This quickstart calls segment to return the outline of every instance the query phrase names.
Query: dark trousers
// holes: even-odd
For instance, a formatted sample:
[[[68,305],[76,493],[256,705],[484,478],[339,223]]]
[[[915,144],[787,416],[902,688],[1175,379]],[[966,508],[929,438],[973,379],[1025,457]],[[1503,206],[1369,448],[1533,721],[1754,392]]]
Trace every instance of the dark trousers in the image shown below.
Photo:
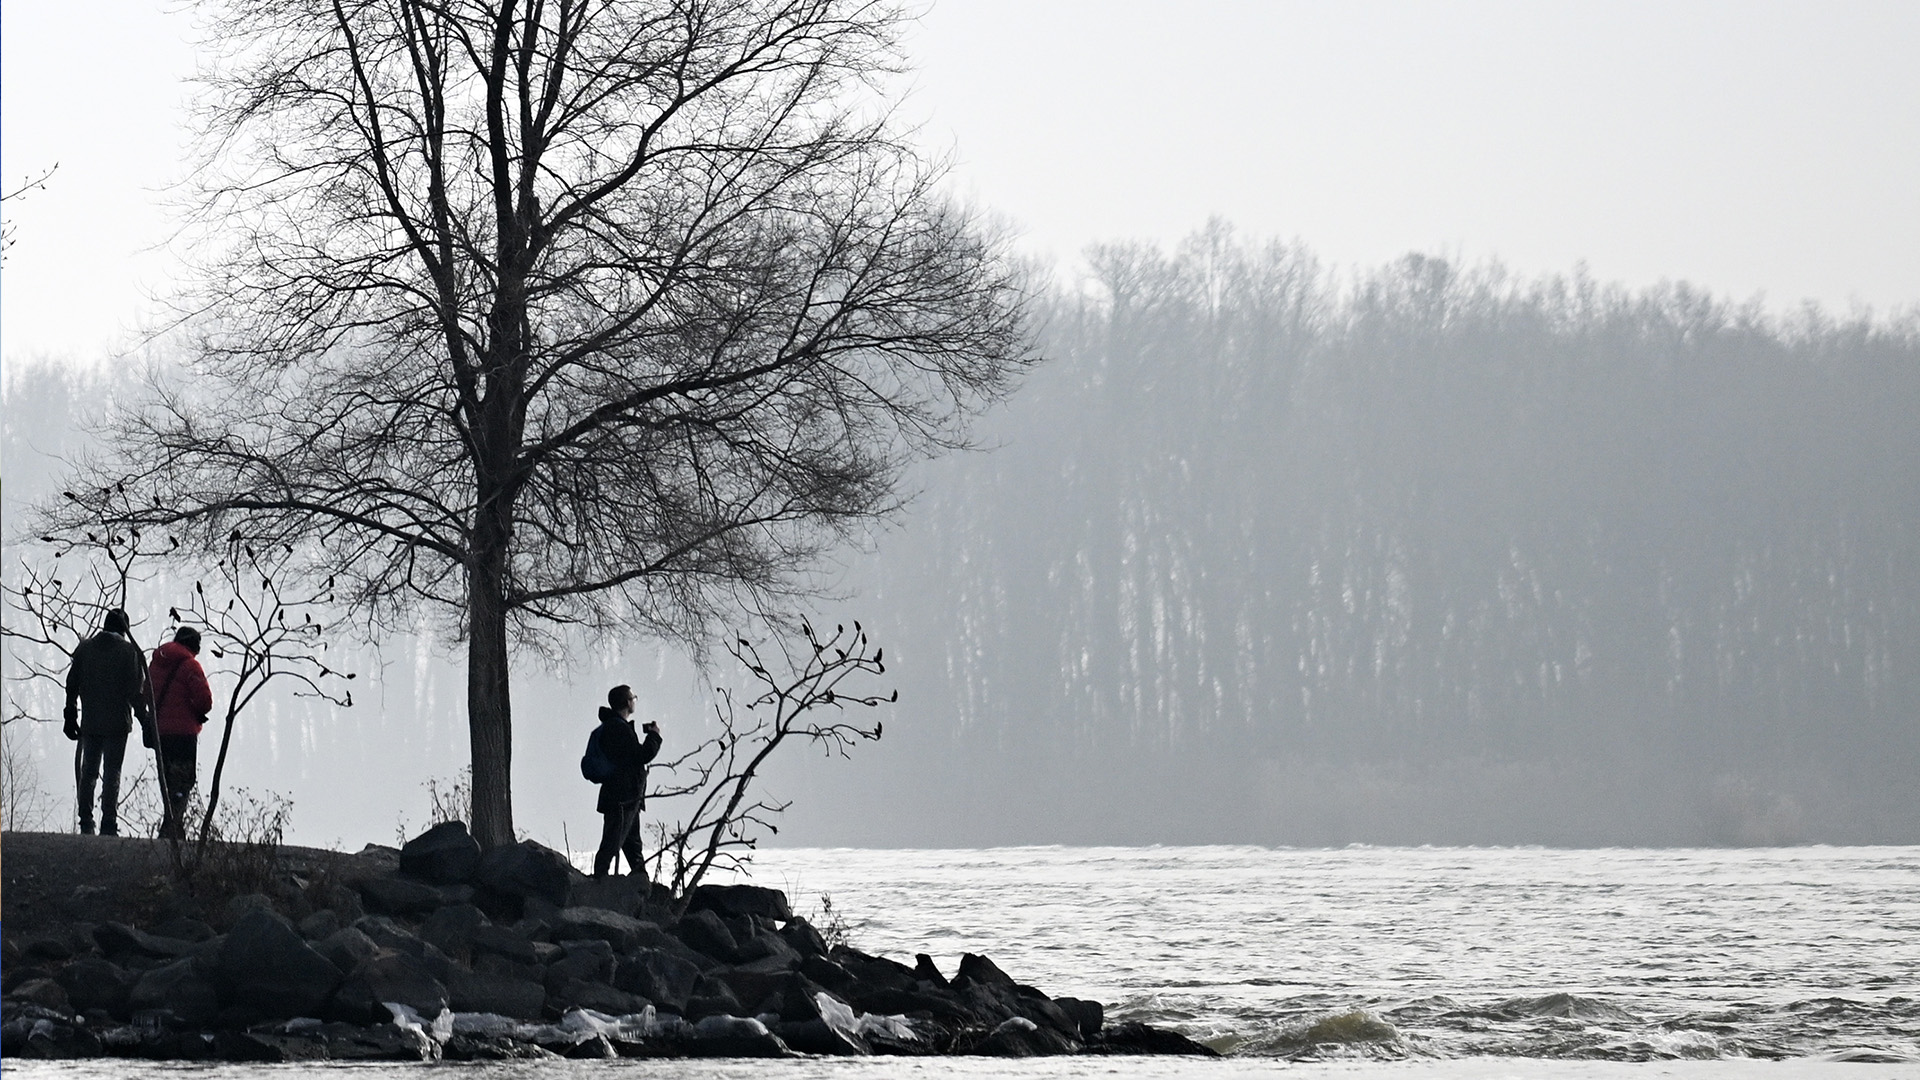
[[[80,740],[80,760],[77,780],[80,825],[83,832],[91,833],[94,826],[93,802],[96,781],[100,790],[100,832],[104,835],[116,835],[120,780],[128,734],[124,732],[116,735],[95,735],[83,734]]]
[[[162,838],[184,839],[186,807],[197,778],[197,735],[158,735],[162,772],[162,788],[165,799],[164,818],[161,831]]]
[[[615,810],[603,811],[603,836],[594,861],[594,876],[605,876],[615,866],[616,856],[624,854],[632,873],[643,873],[643,865],[639,818],[639,804],[635,802],[615,805]]]

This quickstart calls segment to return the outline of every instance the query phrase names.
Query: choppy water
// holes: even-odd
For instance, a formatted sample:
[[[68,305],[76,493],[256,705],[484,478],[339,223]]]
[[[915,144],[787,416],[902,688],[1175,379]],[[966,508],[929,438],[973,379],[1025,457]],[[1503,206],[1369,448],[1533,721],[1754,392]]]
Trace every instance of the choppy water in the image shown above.
[[[1116,1017],[1169,1025],[1230,1050],[1229,1061],[1153,1060],[550,1064],[466,1066],[491,1078],[617,1067],[624,1075],[762,1078],[921,1076],[1151,1077],[1289,1075],[1422,1077],[1515,1076],[1746,1078],[1920,1076],[1920,847],[1716,850],[1105,848],[956,850],[775,850],[761,853],[756,879],[788,888],[797,908],[821,921],[824,893],[859,947],[906,960],[925,950],[950,973],[961,951],[985,952],[1016,978],[1054,994],[1103,999]],[[124,1062],[29,1068],[22,1075],[129,1076]],[[215,1075],[258,1073],[228,1066]]]
[[[1029,848],[974,851],[776,851],[762,857],[760,877],[784,881],[803,908],[828,892],[861,946],[907,959],[923,948],[947,969],[961,951],[986,952],[1015,977],[1054,993],[1099,998],[1121,1017],[1171,1025],[1240,1054],[1387,1059],[1486,1056],[1623,1060],[1840,1056],[1920,1063],[1920,848],[1805,848],[1728,850],[1320,849],[1204,848]],[[1318,1036],[1383,1034],[1354,1011],[1388,1022],[1397,1035],[1376,1041],[1310,1043],[1305,1034],[1323,1020]]]

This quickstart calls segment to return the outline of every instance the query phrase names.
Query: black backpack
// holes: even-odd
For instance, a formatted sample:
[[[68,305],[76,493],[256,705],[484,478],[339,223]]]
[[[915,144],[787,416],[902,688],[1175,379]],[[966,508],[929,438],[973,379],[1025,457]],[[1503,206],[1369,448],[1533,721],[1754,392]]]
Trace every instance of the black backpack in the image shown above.
[[[583,777],[590,782],[597,784],[604,784],[614,779],[618,767],[604,751],[601,738],[604,728],[596,727],[589,737],[580,765]]]

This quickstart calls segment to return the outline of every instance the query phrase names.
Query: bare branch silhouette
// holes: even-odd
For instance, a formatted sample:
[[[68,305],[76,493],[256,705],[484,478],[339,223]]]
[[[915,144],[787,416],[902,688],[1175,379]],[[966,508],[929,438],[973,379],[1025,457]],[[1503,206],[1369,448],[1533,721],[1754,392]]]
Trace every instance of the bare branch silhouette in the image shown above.
[[[727,648],[751,676],[757,691],[741,704],[724,689],[715,710],[721,730],[677,759],[655,768],[672,778],[647,796],[653,801],[691,799],[691,809],[672,822],[656,822],[652,877],[666,882],[683,903],[712,869],[742,869],[763,832],[778,833],[774,818],[791,805],[758,795],[754,789],[764,765],[791,739],[845,758],[859,742],[881,738],[882,721],[863,722],[853,710],[874,708],[897,700],[897,690],[883,694],[847,687],[848,680],[884,674],[883,649],[872,645],[860,623],[836,626],[832,636],[823,638],[803,619],[798,628],[800,642],[778,637],[772,646],[779,654],[770,661],[761,646],[740,637]]]

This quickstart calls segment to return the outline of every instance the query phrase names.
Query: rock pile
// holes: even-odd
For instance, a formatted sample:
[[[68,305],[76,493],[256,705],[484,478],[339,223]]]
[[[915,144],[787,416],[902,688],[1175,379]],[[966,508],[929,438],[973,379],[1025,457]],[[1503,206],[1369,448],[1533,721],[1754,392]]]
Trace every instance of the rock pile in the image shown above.
[[[1051,997],[1008,976],[986,957],[967,954],[949,979],[924,953],[911,966],[823,940],[780,891],[747,885],[699,887],[682,905],[636,878],[586,879],[559,853],[528,841],[482,853],[462,823],[438,825],[399,850],[370,848],[354,860],[359,872],[330,881],[291,880],[272,893],[235,896],[215,911],[176,912],[143,928],[117,921],[77,925],[21,945],[6,941],[0,1054],[49,1057],[114,1056],[257,1061],[490,1059],[548,1057],[930,1054],[1212,1053],[1175,1033],[1135,1024],[1106,1024],[1099,1002]]]

